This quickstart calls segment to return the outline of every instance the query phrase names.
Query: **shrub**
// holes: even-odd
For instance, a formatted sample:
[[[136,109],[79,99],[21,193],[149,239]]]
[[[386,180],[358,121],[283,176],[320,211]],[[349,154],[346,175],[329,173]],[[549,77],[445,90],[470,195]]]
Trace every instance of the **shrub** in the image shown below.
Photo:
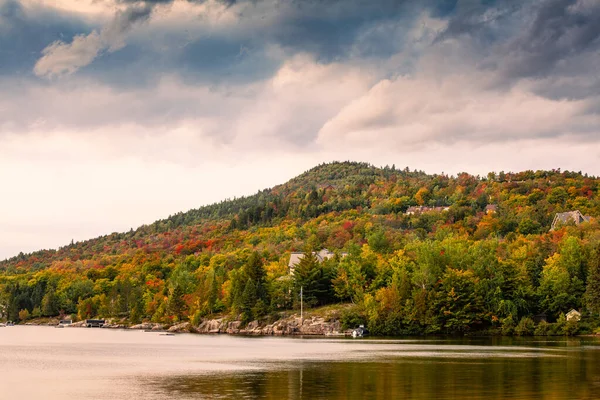
[[[551,324],[545,321],[541,321],[535,328],[534,334],[537,336],[547,336],[550,334],[551,328]]]
[[[349,308],[351,309],[344,310],[341,314],[340,323],[341,321],[341,326],[343,330],[355,328],[360,325],[365,323],[365,317],[361,314],[357,308]]]
[[[574,320],[569,320],[571,321],[566,321],[566,322],[563,326],[562,333],[567,336],[572,336],[578,333],[579,327],[578,321]]]
[[[508,317],[504,318],[501,322],[502,326],[501,327],[502,335],[509,336],[513,335],[515,330],[515,324],[511,314]]]
[[[30,314],[28,310],[26,309],[22,309],[24,310],[20,310],[18,314],[19,318],[20,321],[24,321],[30,318]]]
[[[514,331],[516,335],[521,336],[530,336],[534,334],[535,329],[535,325],[532,319],[528,317],[522,317],[518,325],[516,326]]]

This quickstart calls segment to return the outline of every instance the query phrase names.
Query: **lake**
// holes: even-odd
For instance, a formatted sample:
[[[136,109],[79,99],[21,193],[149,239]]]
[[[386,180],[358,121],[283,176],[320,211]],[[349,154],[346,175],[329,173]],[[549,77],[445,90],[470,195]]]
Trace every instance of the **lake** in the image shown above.
[[[97,329],[17,326],[0,328],[0,399],[280,399],[591,399],[600,399],[600,340],[595,338],[461,339],[349,339],[212,336],[184,334],[169,336],[155,332]]]

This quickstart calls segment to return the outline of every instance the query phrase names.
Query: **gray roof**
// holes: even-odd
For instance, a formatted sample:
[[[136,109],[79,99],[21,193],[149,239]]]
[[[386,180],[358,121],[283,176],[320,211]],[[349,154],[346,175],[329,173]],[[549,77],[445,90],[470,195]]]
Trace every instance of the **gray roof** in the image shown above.
[[[496,212],[498,210],[498,206],[495,204],[489,204],[485,207],[485,211],[488,212]]]
[[[303,253],[299,252],[292,252],[290,256],[290,261],[289,259],[288,267],[292,268],[296,266],[300,261],[303,257]]]
[[[590,222],[591,218],[590,216],[586,216],[582,214],[578,209],[574,211],[570,211],[556,214],[554,219],[552,223],[552,229],[556,228],[558,224],[566,224],[572,222],[578,225],[584,222]]]
[[[290,255],[290,259],[288,263],[288,267],[293,270],[295,267],[301,260],[304,256],[304,252],[292,252]],[[319,262],[322,262],[335,256],[335,254],[327,249],[323,249],[318,252],[313,252]],[[348,253],[340,253],[340,257],[344,257],[348,255]]]

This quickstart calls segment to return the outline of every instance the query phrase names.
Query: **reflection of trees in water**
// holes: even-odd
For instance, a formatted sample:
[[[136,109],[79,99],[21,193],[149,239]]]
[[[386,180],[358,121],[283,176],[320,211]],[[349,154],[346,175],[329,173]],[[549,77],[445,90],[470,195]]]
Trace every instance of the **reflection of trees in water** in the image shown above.
[[[270,369],[261,371],[163,378],[148,383],[173,399],[263,399],[268,400],[357,399],[522,399],[595,398],[600,388],[600,354],[595,352],[573,355],[561,352],[558,357],[455,359],[405,359],[380,362],[301,362],[290,369]]]

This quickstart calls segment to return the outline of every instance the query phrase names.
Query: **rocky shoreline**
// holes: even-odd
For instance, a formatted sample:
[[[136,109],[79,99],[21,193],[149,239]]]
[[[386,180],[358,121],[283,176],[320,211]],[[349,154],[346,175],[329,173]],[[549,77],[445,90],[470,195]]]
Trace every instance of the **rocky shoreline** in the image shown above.
[[[301,319],[298,315],[283,318],[272,323],[253,321],[244,326],[241,321],[222,318],[203,320],[197,327],[188,322],[171,325],[147,322],[131,326],[108,319],[103,329],[130,329],[176,333],[219,334],[244,335],[267,336],[335,336],[342,337],[351,335],[352,330],[342,330],[340,320],[329,320],[323,317],[311,316]],[[42,321],[29,321],[24,325],[33,325],[58,326],[59,320],[50,319]],[[79,321],[67,326],[68,328],[77,327],[85,327],[85,321]]]

